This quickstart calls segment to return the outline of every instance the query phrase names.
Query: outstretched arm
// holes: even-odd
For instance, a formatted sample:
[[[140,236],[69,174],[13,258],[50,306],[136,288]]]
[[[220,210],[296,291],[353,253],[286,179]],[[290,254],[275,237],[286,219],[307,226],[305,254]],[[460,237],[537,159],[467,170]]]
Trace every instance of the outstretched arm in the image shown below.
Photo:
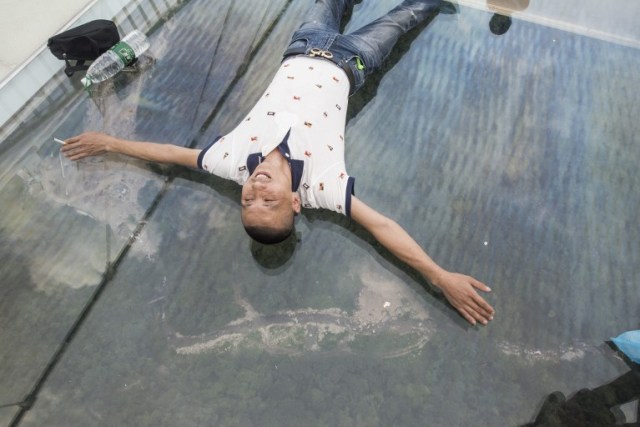
[[[456,273],[449,272],[437,265],[406,231],[394,221],[378,212],[356,198],[352,196],[351,217],[373,235],[375,239],[402,261],[418,271],[432,284],[441,289],[447,299],[460,313],[468,322],[474,325],[478,322],[486,325],[489,321],[493,319],[494,309],[477,293],[476,289],[489,292],[490,288],[472,277]]]
[[[65,140],[61,150],[65,156],[72,160],[78,160],[87,157],[99,155],[110,152],[122,154],[131,157],[152,162],[173,164],[196,168],[198,156],[201,150],[187,148],[169,144],[162,144],[150,142],[143,142],[131,141],[118,138],[103,133],[93,132],[88,132]]]

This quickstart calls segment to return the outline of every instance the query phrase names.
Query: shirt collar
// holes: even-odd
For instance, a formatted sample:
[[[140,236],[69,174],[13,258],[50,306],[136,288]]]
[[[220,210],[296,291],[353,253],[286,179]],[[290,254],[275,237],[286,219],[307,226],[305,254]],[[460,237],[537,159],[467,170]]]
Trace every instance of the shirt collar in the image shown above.
[[[297,192],[301,182],[304,168],[304,161],[291,158],[290,150],[288,145],[288,141],[291,130],[289,130],[280,144],[276,147],[289,164],[291,170],[292,184],[292,192]],[[251,153],[247,159],[247,166],[250,176],[256,168],[264,159],[261,153]]]

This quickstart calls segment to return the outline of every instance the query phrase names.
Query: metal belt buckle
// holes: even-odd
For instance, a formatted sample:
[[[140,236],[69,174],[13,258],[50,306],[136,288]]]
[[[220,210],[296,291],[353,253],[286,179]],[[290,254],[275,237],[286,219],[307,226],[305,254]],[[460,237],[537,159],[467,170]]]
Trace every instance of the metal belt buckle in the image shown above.
[[[318,56],[327,59],[332,59],[333,55],[330,51],[322,50],[318,48],[312,48],[309,52],[309,57],[314,57]]]

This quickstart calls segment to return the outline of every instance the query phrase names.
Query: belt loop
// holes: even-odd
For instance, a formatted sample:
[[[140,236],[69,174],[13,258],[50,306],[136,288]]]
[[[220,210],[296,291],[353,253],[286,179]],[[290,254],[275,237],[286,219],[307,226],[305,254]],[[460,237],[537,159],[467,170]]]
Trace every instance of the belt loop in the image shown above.
[[[348,61],[347,61],[341,56],[334,55],[330,50],[326,50],[315,47],[310,49],[304,49],[296,48],[287,50],[284,55],[283,60],[291,56],[296,56],[300,55],[317,58],[321,58],[333,62],[338,67],[342,69],[346,74],[350,83],[350,95],[354,92],[356,88],[355,86],[356,80],[353,71],[350,66]],[[359,64],[357,62],[358,69],[360,70]]]

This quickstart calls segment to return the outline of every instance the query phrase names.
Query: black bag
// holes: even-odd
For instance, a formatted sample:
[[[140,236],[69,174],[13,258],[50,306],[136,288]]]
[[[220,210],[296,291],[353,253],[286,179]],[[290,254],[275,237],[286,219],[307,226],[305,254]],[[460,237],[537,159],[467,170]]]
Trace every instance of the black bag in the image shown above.
[[[121,40],[116,26],[112,21],[106,20],[95,20],[50,37],[47,45],[53,55],[60,59],[65,60],[66,65],[65,74],[70,77],[76,71],[88,69],[88,65],[83,64],[86,61],[92,61]],[[72,66],[68,60],[77,60],[76,65]]]

